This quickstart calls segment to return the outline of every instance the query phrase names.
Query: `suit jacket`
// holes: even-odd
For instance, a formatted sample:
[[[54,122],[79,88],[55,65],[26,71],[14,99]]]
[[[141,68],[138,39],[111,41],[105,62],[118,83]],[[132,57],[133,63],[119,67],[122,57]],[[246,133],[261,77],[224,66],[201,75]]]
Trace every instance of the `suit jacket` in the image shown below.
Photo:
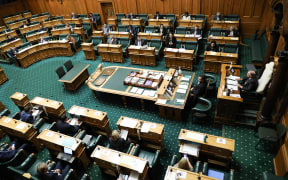
[[[58,120],[56,124],[56,126],[58,130],[59,131],[61,131],[59,132],[69,136],[73,136],[76,132],[77,134],[77,132],[79,128],[79,126],[74,125],[76,126],[74,126],[67,123],[63,121],[59,120]]]
[[[233,37],[238,37],[238,31],[234,30],[233,33]],[[229,36],[230,32],[230,30],[227,30],[225,34],[225,36]]]
[[[118,44],[118,41],[115,37],[112,43],[113,44]],[[109,44],[111,44],[111,39],[109,38],[107,42]]]
[[[32,124],[33,124],[35,120],[31,113],[27,113],[23,110],[21,113],[21,121],[26,122]]]
[[[160,14],[159,13],[158,19],[163,19],[163,16]],[[154,15],[153,19],[157,19],[157,15]]]
[[[74,16],[72,15],[71,14],[71,19],[76,18],[78,18],[78,15],[75,14]]]
[[[201,35],[201,30],[199,29],[197,29],[196,35]],[[191,34],[194,34],[195,33],[195,29],[192,29],[191,32]]]
[[[242,79],[241,85],[244,87],[240,90],[243,90],[247,92],[256,91],[256,90],[258,86],[258,79],[256,78],[250,78],[246,77]]]
[[[128,32],[132,33],[130,34],[134,36],[135,34],[136,36],[136,31],[133,27],[131,30],[133,32],[130,32],[130,29],[131,28],[127,28],[127,32]]]
[[[207,84],[206,82],[202,82],[194,86],[192,91],[191,92],[194,96],[199,97],[204,95],[207,85]]]
[[[58,175],[58,173],[50,171],[49,170],[46,174],[42,175],[38,175],[38,178],[41,180],[64,180],[64,178],[62,174],[60,175]]]
[[[210,51],[219,52],[219,47],[216,45],[212,50],[211,45],[209,45],[208,47],[207,45],[206,51]]]
[[[141,46],[143,46],[147,44],[147,41],[143,39],[141,39]],[[135,40],[135,41],[134,45],[137,46],[138,46],[138,40]]]
[[[175,39],[174,35],[172,39],[170,39],[170,36],[168,36],[167,41],[167,47],[172,48],[176,48],[176,37]],[[169,45],[169,42],[172,41],[173,45]]]
[[[221,21],[224,20],[224,16],[221,14],[219,17],[220,22]],[[214,15],[213,18],[213,20],[217,20],[217,15]]]
[[[132,17],[130,14],[128,14],[128,18],[131,19],[135,19],[137,16],[133,14],[132,13]]]
[[[167,29],[165,28],[163,28],[162,33],[162,35],[165,36],[167,35]],[[155,32],[157,33],[161,33],[160,31],[160,27],[158,28],[157,28]]]
[[[112,140],[110,137],[109,140],[110,148],[121,152],[124,152],[127,147],[129,146],[130,142],[131,141],[127,141],[122,138],[117,139],[119,140],[113,141]]]
[[[13,57],[11,58],[15,58],[15,54],[16,56],[15,51],[8,50],[10,51],[7,51],[8,56]]]

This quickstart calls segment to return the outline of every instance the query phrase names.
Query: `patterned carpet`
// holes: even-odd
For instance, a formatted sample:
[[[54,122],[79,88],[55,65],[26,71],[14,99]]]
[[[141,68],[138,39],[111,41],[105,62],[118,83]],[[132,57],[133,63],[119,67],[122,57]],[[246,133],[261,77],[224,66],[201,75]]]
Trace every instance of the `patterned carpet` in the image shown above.
[[[253,136],[254,132],[253,130],[240,127],[224,126],[221,128],[216,128],[209,124],[200,124],[192,122],[191,114],[186,121],[180,122],[164,119],[159,117],[156,111],[152,112],[147,111],[143,112],[138,108],[130,107],[126,108],[122,105],[109,103],[109,98],[105,101],[94,98],[93,94],[86,84],[82,85],[75,93],[66,91],[58,80],[55,70],[58,66],[62,65],[66,60],[71,59],[73,64],[82,63],[91,64],[88,70],[91,74],[101,61],[99,56],[95,62],[85,60],[83,50],[70,57],[58,57],[46,59],[31,66],[26,69],[19,68],[12,65],[2,64],[0,65],[9,79],[7,82],[0,86],[0,101],[13,113],[19,111],[10,98],[11,95],[16,91],[28,94],[30,100],[36,96],[62,101],[67,111],[73,105],[78,105],[107,112],[111,129],[117,129],[116,123],[121,115],[130,117],[165,124],[165,144],[166,150],[161,155],[160,161],[162,166],[160,170],[158,179],[163,179],[167,167],[171,159],[173,154],[178,154],[178,135],[181,128],[197,131],[219,136],[236,139],[235,151],[233,155],[232,167],[236,173],[236,179],[259,179],[263,171],[273,171],[273,166],[272,159],[274,155],[266,152],[258,151],[254,149],[257,139]],[[131,66],[129,57],[123,64],[105,62],[104,66],[114,65],[144,68],[149,69],[163,70],[167,71],[169,69],[165,69],[164,60],[158,61],[156,67]],[[113,178],[101,175],[98,167],[93,164],[86,171],[92,179],[113,179]],[[246,46],[242,46],[240,50],[241,64],[249,63],[250,56],[250,49]],[[203,62],[200,58],[200,62],[194,66],[195,77],[202,74]],[[46,149],[37,155],[42,159],[48,159],[48,151]],[[249,45],[249,39],[243,42]],[[244,66],[243,76],[246,70]],[[214,109],[216,101],[214,97]],[[196,78],[193,83],[196,83]]]

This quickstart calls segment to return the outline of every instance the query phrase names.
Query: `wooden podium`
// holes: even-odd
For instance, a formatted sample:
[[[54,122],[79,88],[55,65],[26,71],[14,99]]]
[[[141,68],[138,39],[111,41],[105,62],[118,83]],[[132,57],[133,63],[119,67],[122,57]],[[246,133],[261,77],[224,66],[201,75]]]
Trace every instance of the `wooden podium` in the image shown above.
[[[128,47],[130,58],[131,56],[131,64],[137,64],[145,66],[145,65],[152,66],[156,66],[156,60],[155,51],[155,47],[151,47],[143,48],[145,47],[131,45],[131,46]]]
[[[86,60],[90,59],[91,60],[96,60],[96,57],[93,45],[93,43],[83,43],[81,44],[82,48],[83,52],[84,50],[85,58]]]
[[[44,107],[44,111],[49,115],[51,115],[59,118],[60,117],[64,114],[66,110],[65,109],[63,103],[58,101],[48,99],[40,97],[35,97],[34,99],[30,101],[33,106],[38,105],[38,106],[42,106]]]
[[[185,20],[181,19],[177,21],[178,23],[178,27],[187,27],[191,28],[196,26],[198,25],[201,29],[203,26],[203,20]]]
[[[97,47],[98,52],[101,57],[102,61],[115,62],[124,63],[123,53],[122,49],[122,45],[112,44],[99,44]]]
[[[18,92],[15,93],[11,96],[10,97],[11,99],[14,103],[21,111],[27,106],[31,106],[30,101],[27,95],[27,94],[22,93]]]
[[[180,66],[183,70],[184,69],[192,71],[193,65],[194,50],[179,49],[171,48],[166,48],[164,49],[165,67],[168,68],[174,68],[178,69]]]

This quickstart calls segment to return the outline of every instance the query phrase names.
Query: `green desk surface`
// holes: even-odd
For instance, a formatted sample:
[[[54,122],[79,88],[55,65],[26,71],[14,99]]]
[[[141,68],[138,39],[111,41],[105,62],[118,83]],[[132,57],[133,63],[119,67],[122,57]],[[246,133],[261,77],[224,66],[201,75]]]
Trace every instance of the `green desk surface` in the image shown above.
[[[79,75],[80,72],[88,68],[90,66],[87,64],[76,64],[70,71],[66,72],[66,74],[58,81],[65,82],[69,82],[73,81],[75,77]]]

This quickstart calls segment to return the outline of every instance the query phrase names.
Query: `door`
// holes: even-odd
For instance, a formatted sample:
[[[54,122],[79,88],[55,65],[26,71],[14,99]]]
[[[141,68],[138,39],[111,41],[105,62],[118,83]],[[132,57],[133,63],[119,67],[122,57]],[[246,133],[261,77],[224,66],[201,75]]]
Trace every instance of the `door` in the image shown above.
[[[112,2],[108,2],[106,3],[101,3],[101,7],[103,16],[105,23],[107,23],[107,19],[114,16],[114,11],[113,7]]]

